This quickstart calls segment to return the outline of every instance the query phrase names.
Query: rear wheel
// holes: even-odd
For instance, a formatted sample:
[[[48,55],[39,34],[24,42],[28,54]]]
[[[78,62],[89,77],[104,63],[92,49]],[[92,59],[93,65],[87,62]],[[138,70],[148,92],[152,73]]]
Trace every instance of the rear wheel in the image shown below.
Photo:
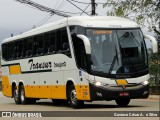
[[[29,103],[29,99],[27,97],[26,99],[24,87],[22,84],[20,87],[20,98],[21,104],[25,104]]]
[[[130,100],[131,99],[122,98],[124,99],[117,99],[115,100],[118,105],[118,106],[123,107],[125,107],[129,104]]]
[[[16,104],[20,104],[21,102],[20,103],[20,98],[19,91],[15,85],[13,88],[13,97]]]
[[[70,105],[74,108],[78,108],[82,107],[82,106],[84,103],[84,101],[77,100],[76,90],[75,89],[74,85],[71,85],[69,89],[68,97]]]
[[[21,85],[20,88],[20,100],[21,104],[35,104],[36,103],[36,99],[32,98],[27,98],[25,95],[25,90],[23,85]]]

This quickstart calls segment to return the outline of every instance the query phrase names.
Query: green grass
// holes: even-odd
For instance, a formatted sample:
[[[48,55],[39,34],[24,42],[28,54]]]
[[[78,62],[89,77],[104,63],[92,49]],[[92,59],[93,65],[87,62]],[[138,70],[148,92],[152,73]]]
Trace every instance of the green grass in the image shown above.
[[[156,84],[156,81],[152,79],[149,80],[150,86],[160,86],[160,84]]]

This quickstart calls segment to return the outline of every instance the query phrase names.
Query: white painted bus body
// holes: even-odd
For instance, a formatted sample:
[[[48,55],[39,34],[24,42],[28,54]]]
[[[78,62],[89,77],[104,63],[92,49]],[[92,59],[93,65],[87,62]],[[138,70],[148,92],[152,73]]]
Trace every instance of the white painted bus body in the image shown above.
[[[131,95],[124,96],[124,97],[135,98],[148,98],[148,82],[147,87],[143,88],[144,87],[143,82],[148,81],[150,77],[148,73],[142,76],[122,79],[112,78],[103,77],[90,74],[86,71],[77,67],[75,57],[73,46],[72,39],[70,31],[69,26],[79,26],[87,28],[97,28],[108,29],[112,28],[117,29],[129,28],[127,29],[135,28],[139,28],[138,24],[130,20],[118,17],[109,17],[103,16],[105,17],[94,16],[90,17],[86,16],[79,16],[77,17],[72,17],[42,26],[38,28],[33,29],[29,31],[13,37],[5,39],[2,43],[3,44],[11,42],[22,39],[28,37],[37,35],[62,28],[66,28],[69,42],[71,57],[69,57],[61,53],[43,55],[32,57],[28,57],[20,59],[10,60],[7,61],[2,58],[1,63],[2,61],[2,84],[3,94],[9,97],[13,97],[13,84],[15,84],[19,89],[19,85],[23,84],[25,89],[25,94],[27,98],[36,98],[63,99],[67,99],[67,83],[70,82],[75,86],[77,98],[79,100],[87,101],[102,100],[114,100],[120,97],[120,92],[131,91]],[[92,94],[93,88],[90,87],[90,83],[91,84],[99,89],[95,90]],[[142,89],[141,94],[135,95],[137,91]],[[129,87],[130,84],[134,84],[135,86]],[[35,66],[31,68],[31,64],[35,64]],[[48,64],[47,68],[42,66]],[[36,67],[36,65],[40,65],[42,67]],[[124,81],[128,83],[123,85],[123,84]],[[117,83],[117,81],[118,80],[121,82]],[[113,92],[113,96],[107,96],[112,95]]]

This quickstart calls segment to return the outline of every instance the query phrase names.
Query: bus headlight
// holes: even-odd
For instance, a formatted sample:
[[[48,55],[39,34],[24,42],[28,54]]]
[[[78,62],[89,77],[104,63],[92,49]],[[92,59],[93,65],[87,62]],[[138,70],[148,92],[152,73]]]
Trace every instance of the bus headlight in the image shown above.
[[[98,87],[101,86],[107,86],[109,84],[101,82],[93,80],[86,79],[90,82],[88,83],[90,83]]]
[[[93,83],[96,84],[94,85],[98,87],[99,86],[107,86],[108,84],[97,81],[98,82]]]
[[[97,86],[101,86],[102,85],[101,82],[95,82],[96,87]]]
[[[147,80],[142,82],[139,84],[145,85],[149,84],[149,82]]]

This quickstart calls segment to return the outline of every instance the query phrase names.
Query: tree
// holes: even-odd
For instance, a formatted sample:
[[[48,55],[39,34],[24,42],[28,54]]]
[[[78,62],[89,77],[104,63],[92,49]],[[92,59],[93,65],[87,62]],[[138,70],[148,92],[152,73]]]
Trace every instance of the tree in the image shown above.
[[[116,16],[118,16],[128,18],[135,21],[143,27],[147,27],[151,32],[153,29],[156,34],[160,34],[160,31],[158,30],[160,26],[160,0],[107,0],[107,2],[102,6],[109,8],[107,15]]]

